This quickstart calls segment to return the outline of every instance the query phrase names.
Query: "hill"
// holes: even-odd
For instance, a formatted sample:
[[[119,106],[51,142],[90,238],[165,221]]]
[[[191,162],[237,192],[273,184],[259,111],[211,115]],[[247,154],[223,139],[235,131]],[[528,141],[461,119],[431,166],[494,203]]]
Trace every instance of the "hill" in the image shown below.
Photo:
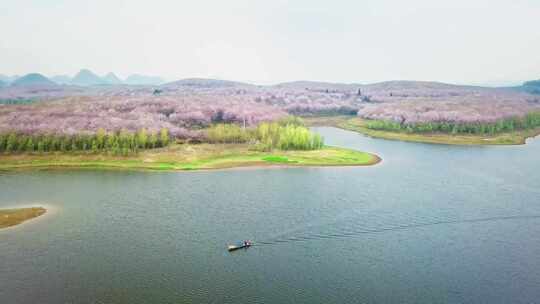
[[[295,81],[280,83],[273,86],[272,87],[280,89],[308,90],[313,91],[323,91],[330,90],[328,91],[340,90],[344,91],[353,90],[356,88],[363,86],[359,84],[331,83],[332,82],[308,81],[303,80],[301,81]]]
[[[57,75],[52,77],[51,76],[51,80],[58,84],[63,85],[70,84],[71,82],[71,77],[67,75]]]
[[[531,81],[527,81],[523,84],[524,86],[539,87],[540,89],[540,80],[532,80]]]
[[[249,86],[253,86],[253,85],[245,83],[233,81],[213,79],[199,78],[188,78],[164,84],[163,87],[168,88],[194,88],[203,89],[222,88],[245,87]]]
[[[135,85],[159,85],[164,83],[165,81],[160,77],[154,76],[150,76],[137,74],[133,74],[126,78],[125,82],[126,84]]]
[[[522,85],[511,87],[505,87],[505,89],[508,89],[516,91],[524,92],[535,95],[540,95],[540,79],[538,80],[531,80],[523,82]]]
[[[117,77],[114,73],[111,72],[109,73],[103,77],[103,80],[107,83],[113,85],[123,84],[122,80]]]
[[[0,80],[7,84],[8,85],[15,80],[19,78],[19,76],[17,75],[8,76],[6,75],[0,74]]]
[[[15,80],[12,84],[12,86],[56,86],[56,83],[55,83],[46,77],[41,74],[37,73],[31,73],[26,75]]]
[[[107,83],[105,80],[95,74],[91,71],[87,69],[81,69],[78,74],[72,79],[71,84],[82,86],[87,86],[102,85]]]

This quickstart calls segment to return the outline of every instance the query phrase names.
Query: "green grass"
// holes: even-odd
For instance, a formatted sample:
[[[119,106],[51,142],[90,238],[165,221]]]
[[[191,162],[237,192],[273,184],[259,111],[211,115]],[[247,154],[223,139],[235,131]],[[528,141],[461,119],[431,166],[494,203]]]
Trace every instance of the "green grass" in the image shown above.
[[[515,145],[524,144],[527,138],[536,136],[540,134],[540,128],[503,133],[492,135],[458,134],[438,133],[416,133],[376,130],[367,128],[365,121],[355,116],[336,116],[332,117],[323,117],[303,118],[307,123],[313,126],[332,126],[361,133],[376,138],[405,141],[441,144],[466,145]]]
[[[283,151],[277,150],[270,152],[253,151],[248,144],[202,144],[198,145],[176,144],[166,148],[145,151],[133,156],[123,157],[118,157],[100,154],[79,154],[59,153],[0,155],[0,170],[48,169],[63,168],[93,169],[136,170],[152,170],[161,171],[184,170],[202,170],[257,166],[357,166],[372,165],[379,162],[380,158],[373,154],[335,147],[325,147],[319,150],[303,151]]]
[[[292,161],[287,158],[289,157],[281,156],[272,155],[264,157],[263,156],[262,160],[273,163],[296,163],[296,161]]]

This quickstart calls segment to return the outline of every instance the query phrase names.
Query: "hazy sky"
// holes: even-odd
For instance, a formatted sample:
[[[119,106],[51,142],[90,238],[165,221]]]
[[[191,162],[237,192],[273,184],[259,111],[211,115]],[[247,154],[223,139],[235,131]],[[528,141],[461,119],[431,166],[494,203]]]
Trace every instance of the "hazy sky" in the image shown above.
[[[96,0],[90,1],[58,0],[0,0],[0,74],[22,74],[35,71],[48,75],[73,74],[82,68],[88,68],[100,74],[113,71],[123,78],[131,73],[160,75],[170,80],[189,77],[209,77],[266,83],[294,80],[312,80],[362,83],[396,79],[433,80],[458,83],[501,83],[540,78],[540,0],[416,0],[402,1],[380,0],[323,1],[319,0],[268,0],[262,1],[250,0],[144,1]]]

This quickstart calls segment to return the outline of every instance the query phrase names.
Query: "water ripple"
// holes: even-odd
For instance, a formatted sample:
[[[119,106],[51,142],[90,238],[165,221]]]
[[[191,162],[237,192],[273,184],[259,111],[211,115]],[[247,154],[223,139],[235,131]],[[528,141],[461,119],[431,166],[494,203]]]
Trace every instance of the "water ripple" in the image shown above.
[[[258,241],[255,245],[273,245],[285,243],[327,239],[347,238],[365,234],[370,234],[387,232],[412,229],[431,226],[455,224],[476,223],[497,221],[520,220],[531,220],[540,219],[540,215],[516,215],[512,216],[501,216],[481,218],[450,220],[442,220],[427,222],[415,222],[408,224],[401,224],[384,227],[368,228],[361,228],[350,230],[342,230],[341,232],[324,234],[324,233],[309,234],[277,238],[268,240]]]

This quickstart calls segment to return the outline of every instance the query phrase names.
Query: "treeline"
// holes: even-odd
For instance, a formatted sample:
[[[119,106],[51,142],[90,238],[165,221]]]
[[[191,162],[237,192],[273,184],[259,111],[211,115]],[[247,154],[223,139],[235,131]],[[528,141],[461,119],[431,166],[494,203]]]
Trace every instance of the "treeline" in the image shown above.
[[[286,107],[287,112],[293,115],[298,115],[307,116],[311,115],[320,116],[325,116],[348,115],[358,115],[358,108],[353,107],[349,106],[333,106],[329,108],[313,107],[309,105],[306,106],[302,105],[295,105]]]
[[[36,100],[30,99],[0,99],[0,104],[12,105],[27,104],[33,103],[37,101]]]
[[[47,134],[31,135],[13,132],[0,134],[0,153],[23,153],[66,152],[89,153],[107,153],[113,155],[121,155],[125,156],[136,153],[140,150],[164,147],[170,143],[171,139],[168,129],[163,128],[158,132],[153,132],[142,129],[136,132],[130,132],[124,129],[117,132],[108,132],[101,128],[94,134],[61,135]],[[324,144],[323,138],[306,128],[302,119],[294,116],[289,116],[272,123],[264,122],[255,127],[247,128],[234,124],[215,124],[207,130],[206,138],[209,143],[251,143],[255,149],[261,151],[269,151],[273,149],[290,150],[313,150],[322,148]]]
[[[82,152],[101,153],[105,152],[115,155],[127,155],[138,152],[139,150],[157,148],[166,146],[170,143],[170,138],[168,130],[164,128],[157,132],[150,132],[145,129],[142,129],[134,133],[123,130],[118,132],[107,132],[100,128],[95,134],[63,135],[44,134],[40,135],[29,135],[13,133],[0,134],[0,152],[7,153],[28,152],[26,153],[39,152]]]
[[[458,134],[494,134],[534,128],[540,127],[540,112],[532,112],[523,117],[514,117],[500,120],[493,123],[463,123],[441,122],[430,122],[409,124],[386,120],[367,120],[366,127],[370,129],[379,130],[403,132],[416,133],[429,133],[436,132]]]
[[[255,128],[243,128],[234,124],[220,124],[212,126],[208,131],[208,140],[212,143],[251,143],[255,145],[255,149],[262,151],[269,151],[273,149],[288,150],[313,150],[322,148],[325,142],[321,136],[312,132],[304,126],[302,119],[294,116],[289,116],[278,121],[270,123],[266,122],[261,123]]]

